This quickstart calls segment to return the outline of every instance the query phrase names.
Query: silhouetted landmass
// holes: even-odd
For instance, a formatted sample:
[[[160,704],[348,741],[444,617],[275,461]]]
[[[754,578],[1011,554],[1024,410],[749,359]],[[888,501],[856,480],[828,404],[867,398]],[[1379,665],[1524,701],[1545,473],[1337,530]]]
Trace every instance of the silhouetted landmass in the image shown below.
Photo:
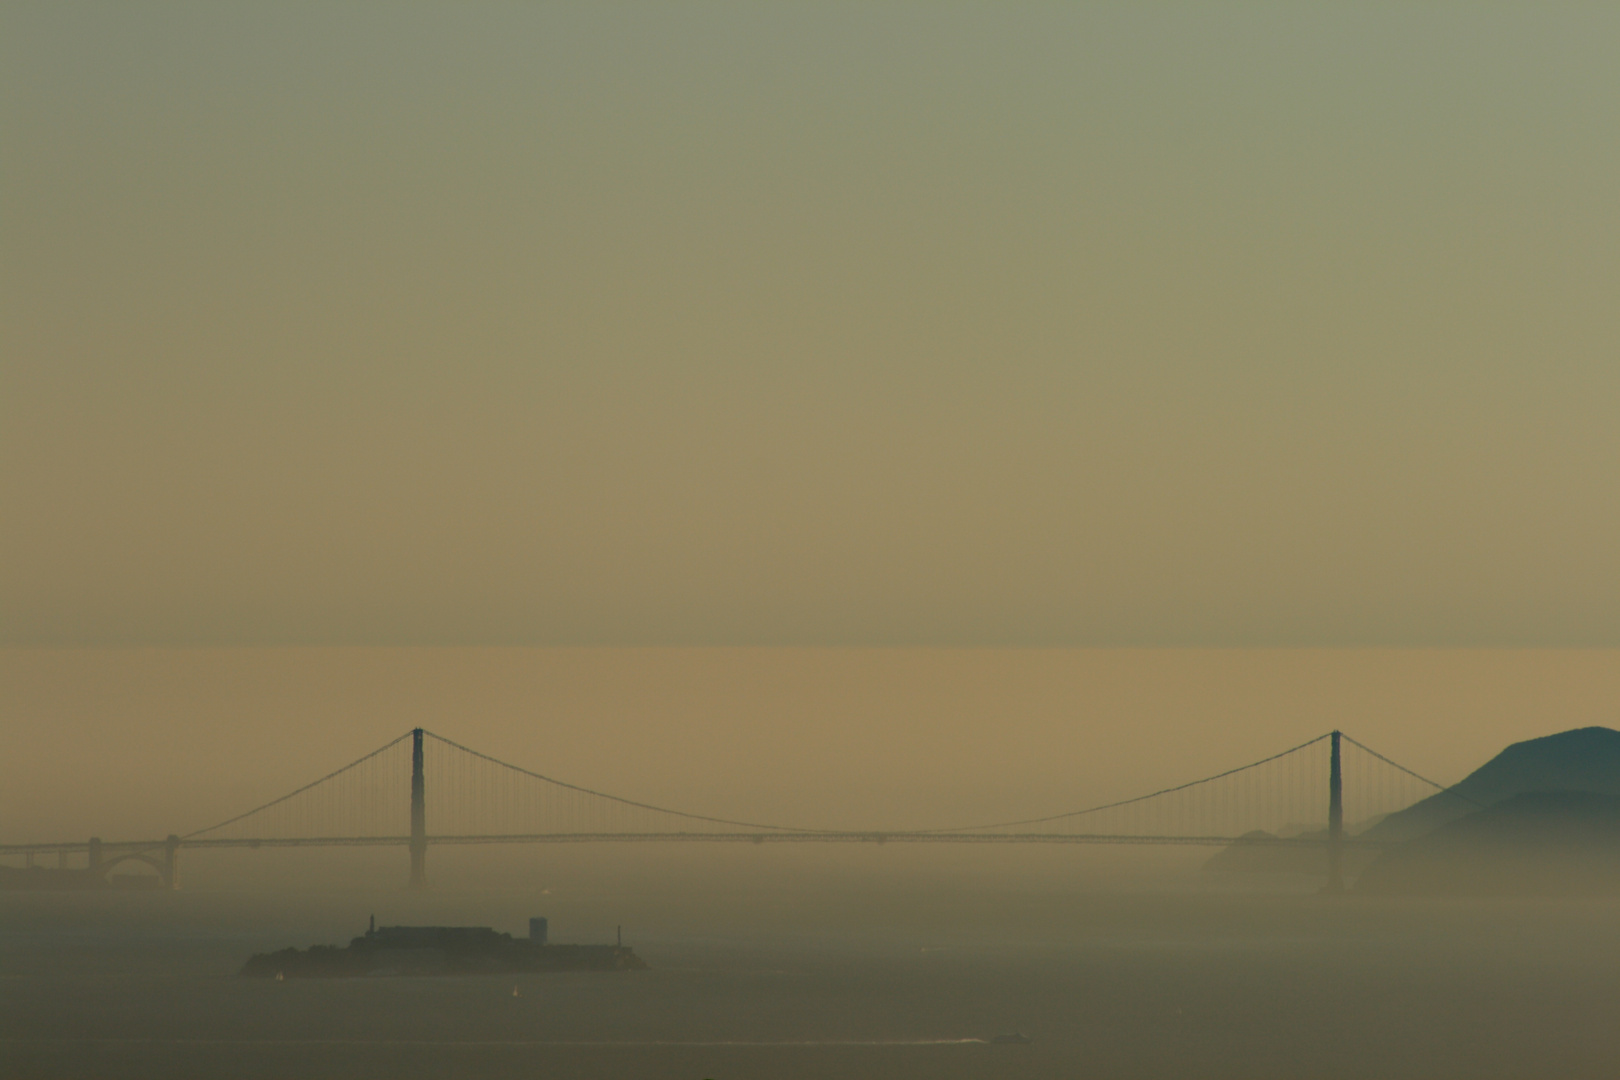
[[[1327,829],[1321,828],[1284,837],[1262,830],[1251,831],[1215,853],[1202,867],[1203,871],[1224,873],[1324,875],[1327,871]],[[1377,854],[1377,849],[1360,847],[1350,844],[1344,850],[1344,870],[1353,875],[1369,864]]]
[[[74,891],[104,889],[151,890],[164,888],[162,880],[155,876],[143,874],[113,874],[102,876],[83,868],[29,867],[22,868],[0,866],[0,890]]]
[[[1364,834],[1368,840],[1405,841],[1431,833],[1442,826],[1519,795],[1536,792],[1584,792],[1620,796],[1620,731],[1599,727],[1588,727],[1512,744],[1459,783],[1386,818]]]
[[[1326,851],[1321,846],[1297,842],[1297,838],[1284,839],[1265,830],[1253,830],[1215,853],[1202,867],[1204,871],[1231,873],[1280,873],[1321,874],[1326,872]]]
[[[461,975],[561,971],[623,971],[644,969],[647,965],[629,948],[618,945],[559,945],[513,937],[486,927],[393,927],[374,928],[345,947],[316,945],[304,950],[294,948],[252,956],[240,972],[243,976],[268,978],[343,977],[383,975]]]
[[[1620,797],[1620,731],[1591,726],[1511,745],[1456,785],[1370,824],[1346,830],[1353,837],[1383,844],[1411,841],[1516,796],[1539,792],[1583,792]],[[1324,874],[1326,866],[1326,847],[1299,841],[1326,841],[1326,829],[1317,829],[1284,839],[1257,829],[1216,853],[1203,868],[1213,872]],[[1353,877],[1378,860],[1378,848],[1348,845],[1344,851],[1345,871]]]
[[[1386,851],[1359,876],[1354,889],[1364,893],[1418,895],[1543,895],[1620,893],[1620,796],[1582,790],[1521,793]]]

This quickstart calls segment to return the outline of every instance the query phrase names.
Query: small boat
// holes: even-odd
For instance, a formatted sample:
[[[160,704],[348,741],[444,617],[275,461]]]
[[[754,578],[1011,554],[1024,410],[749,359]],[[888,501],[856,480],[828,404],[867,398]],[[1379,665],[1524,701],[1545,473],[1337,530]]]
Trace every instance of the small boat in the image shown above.
[[[1011,1033],[998,1034],[989,1041],[994,1045],[1026,1045],[1032,1042],[1030,1038],[1020,1032]]]

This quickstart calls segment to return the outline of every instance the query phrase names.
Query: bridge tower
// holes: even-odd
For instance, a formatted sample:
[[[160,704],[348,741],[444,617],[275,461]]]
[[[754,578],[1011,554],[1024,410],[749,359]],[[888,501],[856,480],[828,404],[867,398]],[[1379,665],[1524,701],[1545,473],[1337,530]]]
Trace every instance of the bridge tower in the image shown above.
[[[409,888],[422,889],[426,887],[425,872],[425,858],[427,846],[425,824],[424,730],[416,727],[412,732],[413,741],[411,791],[411,825],[410,848],[411,865]]]
[[[1343,872],[1343,853],[1344,839],[1342,793],[1341,746],[1341,732],[1335,729],[1331,734],[1327,851],[1328,861],[1328,878],[1325,890],[1330,893],[1339,893],[1344,891]]]

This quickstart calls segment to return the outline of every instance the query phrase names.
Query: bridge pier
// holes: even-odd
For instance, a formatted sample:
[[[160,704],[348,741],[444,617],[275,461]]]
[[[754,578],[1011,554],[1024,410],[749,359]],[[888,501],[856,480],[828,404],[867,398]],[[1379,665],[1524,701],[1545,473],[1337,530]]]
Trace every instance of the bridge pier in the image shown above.
[[[168,889],[172,891],[179,888],[178,860],[180,844],[180,838],[174,834],[170,834],[167,838],[164,846],[165,850],[163,875]]]
[[[88,859],[87,868],[92,876],[97,876],[101,873],[102,851],[102,840],[98,837],[91,837],[88,844]]]
[[[411,790],[411,806],[410,871],[409,888],[418,890],[426,888],[425,871],[426,842],[425,819],[424,730],[416,727],[413,731],[413,744]]]

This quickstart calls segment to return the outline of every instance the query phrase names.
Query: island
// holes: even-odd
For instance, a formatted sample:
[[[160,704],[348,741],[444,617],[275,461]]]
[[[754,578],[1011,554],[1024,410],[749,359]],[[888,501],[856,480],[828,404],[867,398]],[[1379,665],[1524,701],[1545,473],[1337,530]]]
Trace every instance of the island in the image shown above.
[[[431,926],[376,926],[374,916],[366,933],[351,940],[347,947],[314,945],[304,950],[293,948],[251,956],[241,971],[242,976],[274,979],[314,977],[319,978],[400,975],[468,975],[579,971],[628,971],[644,969],[647,964],[620,940],[617,944],[549,944],[547,919],[531,917],[529,937],[519,939],[488,927]]]

